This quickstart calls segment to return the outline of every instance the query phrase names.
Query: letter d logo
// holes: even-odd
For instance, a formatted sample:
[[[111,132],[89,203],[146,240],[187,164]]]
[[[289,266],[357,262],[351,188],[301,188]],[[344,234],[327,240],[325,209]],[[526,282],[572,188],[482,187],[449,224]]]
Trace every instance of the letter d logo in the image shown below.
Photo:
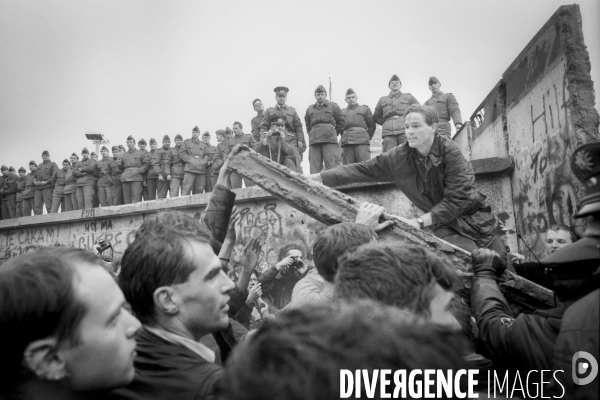
[[[586,385],[592,382],[596,377],[598,373],[598,364],[595,358],[589,353],[582,351],[578,351],[580,352],[575,353],[572,359],[572,375],[574,383],[578,385]]]

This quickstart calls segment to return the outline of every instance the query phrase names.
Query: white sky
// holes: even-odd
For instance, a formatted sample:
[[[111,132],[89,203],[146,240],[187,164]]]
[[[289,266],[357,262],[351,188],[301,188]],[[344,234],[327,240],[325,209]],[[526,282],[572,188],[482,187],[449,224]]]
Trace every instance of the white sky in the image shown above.
[[[84,137],[85,131],[100,131],[114,144],[125,144],[126,136],[161,139],[164,134],[190,136],[193,126],[213,133],[239,119],[248,133],[254,112],[250,103],[258,96],[268,108],[275,103],[273,89],[277,85],[289,86],[288,104],[296,108],[302,119],[308,105],[314,102],[313,91],[320,83],[327,87],[330,76],[333,83],[333,100],[343,108],[345,90],[351,86],[358,94],[359,102],[374,108],[379,97],[388,94],[387,82],[394,72],[401,77],[404,92],[411,92],[422,104],[431,96],[426,83],[430,74],[440,78],[443,91],[455,93],[466,120],[499,80],[503,72],[562,3],[554,0],[483,0],[291,1],[71,0],[0,0],[0,164],[26,166],[31,159],[41,162],[41,151],[49,149],[53,161],[59,163],[74,151],[79,154],[84,146],[95,148]],[[591,75],[598,93],[600,78],[600,0],[580,0],[584,34],[592,65]]]

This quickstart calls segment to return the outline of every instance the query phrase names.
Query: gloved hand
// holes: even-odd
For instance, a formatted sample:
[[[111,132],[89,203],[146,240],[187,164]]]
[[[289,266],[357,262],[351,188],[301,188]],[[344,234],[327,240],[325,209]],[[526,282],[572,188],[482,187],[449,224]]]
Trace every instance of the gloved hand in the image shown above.
[[[472,252],[472,263],[474,275],[480,277],[487,277],[495,279],[503,273],[506,268],[506,266],[497,252],[486,248],[479,248]]]

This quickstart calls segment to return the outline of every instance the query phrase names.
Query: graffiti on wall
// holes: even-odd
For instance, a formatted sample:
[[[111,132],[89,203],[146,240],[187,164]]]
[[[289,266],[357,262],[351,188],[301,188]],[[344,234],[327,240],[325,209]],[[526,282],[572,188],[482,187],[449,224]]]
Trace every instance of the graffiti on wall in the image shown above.
[[[116,253],[122,253],[129,244],[133,241],[135,232],[138,226],[132,227],[127,227],[127,229],[118,229],[117,224],[111,219],[94,221],[86,221],[83,225],[83,232],[76,233],[72,233],[71,238],[71,246],[91,250],[95,249],[95,245],[99,240],[103,240],[111,244]]]
[[[3,261],[19,255],[34,251],[40,248],[52,246],[63,246],[59,241],[59,234],[60,232],[58,227],[52,227],[48,228],[36,228],[20,230],[11,232],[7,237],[6,246],[2,255],[2,259]]]

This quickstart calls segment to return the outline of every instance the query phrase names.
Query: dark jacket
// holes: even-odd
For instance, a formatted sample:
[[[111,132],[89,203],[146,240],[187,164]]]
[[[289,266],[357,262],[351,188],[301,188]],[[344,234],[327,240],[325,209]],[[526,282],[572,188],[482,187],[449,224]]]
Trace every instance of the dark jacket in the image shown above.
[[[497,222],[483,195],[474,189],[475,176],[470,163],[466,161],[459,148],[452,140],[436,135],[425,165],[421,160],[418,152],[406,143],[365,162],[343,166],[321,172],[324,184],[328,186],[337,186],[351,183],[370,182],[393,182],[420,210],[431,213],[433,224],[431,228],[434,233],[451,228],[466,237],[476,242],[479,247],[487,246],[495,237]]]
[[[55,162],[49,161],[44,161],[38,165],[38,168],[36,172],[36,176],[38,181],[48,181],[45,185],[36,186],[36,189],[43,189],[52,188],[53,186],[51,179],[55,172],[59,169]]]
[[[296,146],[301,154],[306,150],[306,143],[303,131],[302,123],[296,111],[293,107],[286,105],[281,106],[277,105],[278,106],[269,108],[264,113],[260,129],[261,135],[265,132],[269,130],[271,124],[270,120],[273,115],[283,115],[286,119],[286,129],[295,135],[295,140],[291,141],[287,140]]]
[[[342,146],[349,145],[369,144],[374,134],[376,127],[372,113],[368,106],[358,104],[353,107],[348,107],[342,110],[342,112],[344,119],[344,128],[341,143]]]
[[[207,151],[209,155],[209,161],[207,165],[207,172],[211,174],[215,174],[214,165],[214,160],[216,152],[216,147],[209,144],[207,144]],[[218,175],[218,169],[216,172],[217,172]]]
[[[154,150],[150,150],[147,155],[149,166],[146,176],[147,179],[157,179],[160,172],[161,154],[158,149]]]
[[[101,187],[112,186],[113,181],[112,176],[111,165],[111,161],[115,161],[110,157],[105,155],[101,160],[97,161],[97,171],[99,179],[98,180],[98,186]]]
[[[34,198],[35,196],[35,186],[34,182],[37,181],[36,171],[27,174],[25,178],[25,189],[23,193],[23,199]]]
[[[74,169],[74,165],[70,167],[69,168],[66,174],[65,179],[67,183],[63,191],[64,194],[71,194],[76,193],[77,189],[77,178],[73,175]]]
[[[136,337],[137,345],[136,350],[137,354],[134,364],[136,371],[134,381],[126,387],[114,391],[116,398],[136,400],[164,400],[168,399],[187,400],[195,400],[216,398],[216,391],[223,374],[223,368],[216,364],[210,363],[194,352],[183,346],[169,342],[159,337],[142,327]]]
[[[179,179],[183,178],[184,172],[184,163],[180,156],[180,151],[182,146],[175,146],[168,151],[166,156],[165,169],[167,175],[171,174],[171,177]]]
[[[393,135],[400,135],[405,134],[404,114],[407,108],[413,104],[421,104],[409,93],[403,93],[399,91],[398,93],[394,94],[390,92],[390,94],[380,98],[375,108],[374,115],[374,119],[377,124],[382,125],[382,137]]]
[[[78,187],[89,186],[96,186],[96,178],[97,166],[96,161],[90,158],[77,162],[74,168],[73,174],[77,179],[77,183]]]
[[[217,144],[214,157],[213,158],[213,174],[218,175],[221,168],[224,162],[228,155],[228,144],[226,139],[222,142]]]
[[[121,176],[121,182],[142,182],[145,180],[144,175],[149,167],[146,152],[138,149],[133,148],[128,150],[122,154],[118,162],[119,166],[124,169]]]
[[[210,154],[208,153],[206,144],[199,139],[195,139],[191,138],[184,141],[180,149],[179,154],[180,158],[185,162],[184,172],[189,172],[197,174],[206,174],[206,168],[210,158]]]
[[[338,143],[337,136],[342,134],[344,127],[344,119],[340,107],[335,103],[326,100],[320,105],[317,103],[310,105],[307,109],[305,116],[306,129],[309,135],[309,145],[325,143]]]
[[[161,175],[165,180],[169,174],[170,176],[170,163],[168,154],[172,148],[163,146],[157,150],[159,154],[160,161],[158,170],[156,171],[159,176]]]
[[[260,141],[261,136],[260,131],[260,127],[264,116],[264,112],[261,113],[256,115],[256,116],[252,118],[251,123],[251,133],[253,137],[256,142]]]
[[[121,185],[122,182],[121,179],[123,171],[123,165],[122,165],[120,160],[120,156],[118,157],[113,157],[109,164],[110,165],[111,175],[112,177],[113,185]]]
[[[440,92],[433,96],[425,102],[425,105],[433,107],[438,111],[440,121],[438,125],[437,133],[446,135],[450,135],[451,131],[451,127],[449,122],[451,117],[455,125],[458,123],[462,124],[462,119],[459,105],[455,97],[452,93],[446,93]]]
[[[17,176],[17,190],[16,201],[19,202],[23,200],[23,193],[25,189],[25,184],[26,182],[25,177]]]
[[[16,199],[17,188],[18,184],[18,177],[15,173],[10,173],[6,176],[2,176],[2,182],[0,186],[0,194],[2,199],[6,200],[11,198]]]
[[[474,276],[471,289],[471,311],[476,320],[479,331],[479,338],[485,346],[492,361],[510,369],[526,371],[533,370],[550,370],[555,341],[560,329],[561,319],[565,309],[561,307],[528,314],[523,313],[514,317],[495,280],[488,277]]]
[[[67,184],[67,174],[70,169],[70,167],[65,171],[64,169],[60,169],[55,172],[52,178],[53,183],[54,187],[54,191],[53,196],[64,196],[64,190]]]

